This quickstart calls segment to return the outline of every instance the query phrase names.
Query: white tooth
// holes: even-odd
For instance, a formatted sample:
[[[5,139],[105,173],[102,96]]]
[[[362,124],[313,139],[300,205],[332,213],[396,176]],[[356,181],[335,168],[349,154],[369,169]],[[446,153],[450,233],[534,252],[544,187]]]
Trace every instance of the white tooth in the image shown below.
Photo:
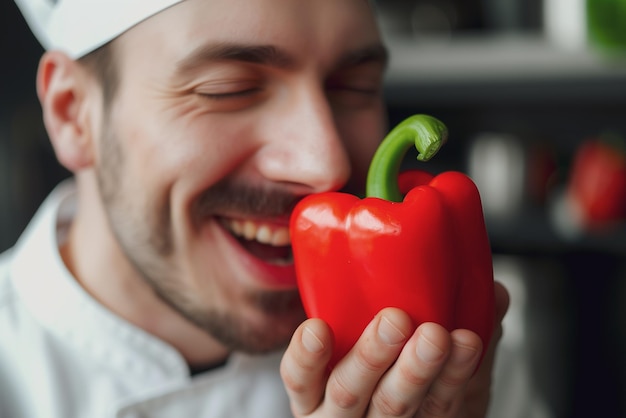
[[[230,228],[233,233],[239,236],[243,236],[243,226],[241,221],[237,220],[231,220],[230,224]]]
[[[287,245],[290,243],[289,232],[288,228],[278,228],[274,233],[272,239],[271,244],[275,246],[282,246]]]
[[[257,233],[257,227],[253,222],[249,221],[245,221],[243,225],[243,235],[246,239],[251,240],[255,238]]]
[[[256,240],[262,243],[266,244],[270,244],[272,241],[272,233],[270,227],[266,225],[263,225],[258,228],[256,235]]]

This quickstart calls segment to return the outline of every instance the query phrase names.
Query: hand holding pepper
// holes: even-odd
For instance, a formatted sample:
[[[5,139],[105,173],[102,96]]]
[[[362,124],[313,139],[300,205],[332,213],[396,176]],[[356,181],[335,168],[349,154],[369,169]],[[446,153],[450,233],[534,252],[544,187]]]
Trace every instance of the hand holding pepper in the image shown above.
[[[296,331],[281,363],[281,374],[296,418],[371,417],[453,417],[474,418],[485,417],[490,399],[491,379],[495,350],[502,334],[501,322],[508,307],[508,294],[500,284],[496,283],[496,302],[495,331],[478,370],[474,372],[483,346],[478,335],[468,330],[459,329],[449,332],[439,325],[426,322],[413,331],[410,317],[399,309],[385,308],[371,321],[351,352],[331,372],[326,366],[332,354],[333,338],[330,328],[324,321],[315,318],[305,321]]]
[[[292,240],[298,275],[307,274],[300,284],[306,310],[312,317],[298,328],[283,359],[281,372],[296,417],[429,416],[484,416],[489,398],[489,386],[494,350],[500,335],[500,323],[508,304],[507,292],[499,285],[494,286],[490,255],[478,194],[471,180],[457,172],[435,177],[420,171],[404,175],[396,182],[401,158],[414,139],[422,159],[427,159],[437,151],[445,134],[445,126],[433,118],[418,115],[392,131],[374,158],[368,179],[368,196],[365,200],[339,193],[325,193],[305,199],[292,216]],[[483,353],[482,341],[490,342],[479,369],[475,371]],[[402,199],[401,192],[411,189],[401,204]]]

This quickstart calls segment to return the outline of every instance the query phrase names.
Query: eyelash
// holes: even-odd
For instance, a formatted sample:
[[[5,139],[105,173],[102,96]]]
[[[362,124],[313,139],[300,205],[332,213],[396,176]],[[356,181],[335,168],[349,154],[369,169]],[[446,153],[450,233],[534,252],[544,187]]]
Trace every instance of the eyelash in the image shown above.
[[[248,97],[261,91],[261,88],[252,88],[238,91],[223,93],[214,93],[198,92],[198,95],[211,100],[224,100],[240,98]]]

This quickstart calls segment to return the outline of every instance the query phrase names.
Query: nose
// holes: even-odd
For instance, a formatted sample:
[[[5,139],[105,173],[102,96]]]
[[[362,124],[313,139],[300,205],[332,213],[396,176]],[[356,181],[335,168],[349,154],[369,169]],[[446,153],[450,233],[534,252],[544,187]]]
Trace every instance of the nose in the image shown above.
[[[265,144],[257,155],[258,159],[257,167],[265,178],[275,182],[289,185],[295,193],[312,193],[337,190],[345,185],[351,174],[350,160],[343,142],[331,107],[321,87],[302,88],[289,99],[281,101],[275,108],[270,119],[266,119]]]

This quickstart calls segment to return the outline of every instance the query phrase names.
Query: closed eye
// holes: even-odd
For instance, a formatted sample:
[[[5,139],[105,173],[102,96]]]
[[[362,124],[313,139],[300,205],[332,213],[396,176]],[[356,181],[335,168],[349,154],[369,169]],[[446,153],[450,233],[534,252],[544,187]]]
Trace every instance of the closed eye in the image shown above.
[[[212,100],[224,100],[242,98],[253,96],[261,91],[261,88],[251,88],[247,89],[234,91],[222,92],[209,92],[197,91],[197,94],[203,97]]]
[[[377,62],[368,62],[351,67],[342,68],[328,78],[326,82],[326,89],[329,94],[341,96],[344,95],[360,97],[364,99],[381,96],[382,92],[383,67]]]

